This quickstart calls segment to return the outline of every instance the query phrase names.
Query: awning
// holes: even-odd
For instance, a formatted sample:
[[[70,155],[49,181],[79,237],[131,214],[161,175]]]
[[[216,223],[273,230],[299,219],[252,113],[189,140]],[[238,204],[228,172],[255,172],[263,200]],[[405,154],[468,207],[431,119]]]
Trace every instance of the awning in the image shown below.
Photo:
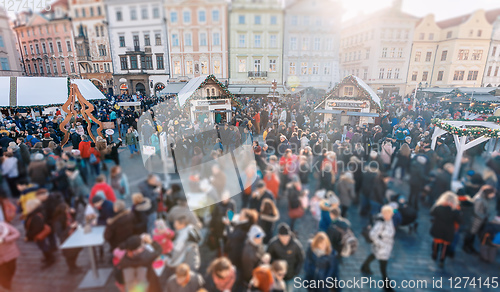
[[[322,109],[318,109],[314,111],[315,113],[332,114],[341,114],[341,111],[339,110],[332,110]]]
[[[268,85],[239,85],[235,84],[233,85],[229,85],[228,89],[232,94],[239,95],[267,95],[271,94],[272,96],[273,91],[270,84]],[[283,95],[291,93],[283,86],[279,84],[276,90],[276,94]]]
[[[180,91],[186,84],[185,82],[182,82],[178,83],[169,83],[164,89],[157,93],[159,94],[157,95],[164,96],[162,95],[178,94]]]
[[[127,90],[128,88],[129,87],[125,84],[123,84],[120,86],[120,90]]]

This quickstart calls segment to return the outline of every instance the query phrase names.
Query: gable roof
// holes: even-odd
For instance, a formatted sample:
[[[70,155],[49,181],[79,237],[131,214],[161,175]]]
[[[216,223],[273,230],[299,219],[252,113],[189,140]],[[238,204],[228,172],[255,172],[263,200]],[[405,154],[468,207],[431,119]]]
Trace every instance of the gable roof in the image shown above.
[[[191,79],[179,92],[177,96],[177,105],[181,110],[185,110],[189,104],[189,101],[193,98],[193,94],[199,89],[207,82],[211,80],[218,84],[221,89],[226,93],[228,97],[240,107],[241,107],[240,101],[236,100],[231,92],[227,88],[224,84],[218,81],[214,75],[202,75],[202,76]]]
[[[472,13],[467,14],[440,21],[436,23],[439,27],[443,29],[460,25],[464,23],[469,20],[469,18],[476,12],[472,12]],[[499,15],[500,17],[500,8],[496,9],[494,9],[486,11],[484,15],[485,15],[486,20],[491,24],[496,20]]]
[[[351,83],[358,87],[358,88],[364,96],[364,99],[370,100],[371,106],[376,109],[381,109],[381,100],[372,88],[368,85],[359,77],[352,75],[347,76],[331,90],[324,96],[319,104],[320,104],[333,95],[333,93],[337,90],[343,85]],[[363,100],[363,97],[359,98]]]

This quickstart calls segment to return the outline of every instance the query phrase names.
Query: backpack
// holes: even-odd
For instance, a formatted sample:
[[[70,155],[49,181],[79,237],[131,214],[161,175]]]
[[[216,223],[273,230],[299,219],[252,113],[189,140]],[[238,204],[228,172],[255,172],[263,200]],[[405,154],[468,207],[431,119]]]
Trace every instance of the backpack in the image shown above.
[[[8,199],[5,199],[0,201],[3,208],[3,210],[5,221],[9,223],[13,221],[16,215],[17,211],[17,207]]]
[[[96,156],[92,153],[91,152],[89,159],[89,163],[92,164],[97,164],[97,160]]]
[[[343,229],[337,226],[336,225],[336,229],[341,233],[341,243],[342,249],[341,247],[340,255],[343,257],[348,257],[352,255],[356,252],[357,249],[359,244],[358,240],[350,228],[346,230]]]

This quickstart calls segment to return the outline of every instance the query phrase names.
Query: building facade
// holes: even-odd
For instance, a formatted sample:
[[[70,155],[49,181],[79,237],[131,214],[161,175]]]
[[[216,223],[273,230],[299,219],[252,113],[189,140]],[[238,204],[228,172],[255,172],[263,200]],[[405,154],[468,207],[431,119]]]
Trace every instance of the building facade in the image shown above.
[[[485,69],[483,76],[482,86],[500,87],[500,26],[500,9],[489,11],[486,12],[487,20],[492,23],[492,30],[490,47],[489,47]]]
[[[165,2],[165,8],[168,24],[171,77],[178,81],[182,81],[208,74],[216,76],[220,81],[227,80],[228,76],[228,2],[224,0],[171,0]]]
[[[65,0],[61,0],[52,4],[51,10],[40,13],[23,13],[16,20],[14,26],[20,48],[22,60],[23,60],[25,73],[30,76],[64,77],[79,78],[79,73],[75,51],[74,38],[71,22],[68,13],[68,2]]]
[[[167,84],[169,77],[168,42],[164,9],[164,1],[160,0],[143,1],[139,2],[131,0],[105,0],[106,11],[108,20],[108,32],[113,68],[113,80],[115,92],[134,94],[138,92],[148,95],[154,94]]]
[[[406,93],[410,93],[419,86],[426,87],[482,87],[484,73],[489,53],[492,31],[492,25],[487,18],[484,10],[478,10],[470,14],[436,22],[431,14],[421,20],[415,28],[414,43],[410,58],[409,73],[408,71]],[[496,62],[494,57],[491,62]]]
[[[331,0],[319,0],[315,1],[297,0],[287,4],[285,11],[284,40],[284,64],[283,68],[284,80],[288,88],[301,88],[312,87],[326,90],[332,87],[340,81],[339,60],[339,49],[341,26],[341,10],[338,2]]]
[[[283,84],[283,76],[282,72],[283,64],[283,36],[284,32],[283,25],[283,6],[281,1],[277,0],[264,0],[260,1],[246,0],[232,0],[229,12],[229,70],[230,84],[261,84],[270,86],[274,79],[281,85]]]
[[[17,39],[11,28],[8,16],[6,12],[3,8],[0,11],[0,76],[21,76],[25,73],[21,65],[21,61],[18,50],[18,44]]]
[[[366,16],[359,16],[343,25],[341,36],[340,52],[341,76],[354,75],[359,77],[381,95],[387,97],[404,94],[406,87],[406,81],[415,25],[418,19],[401,11],[401,0],[396,0],[392,7],[374,13]]]
[[[72,19],[72,26],[75,39],[75,43],[78,65],[82,78],[91,80],[97,87],[106,92],[113,94],[112,65],[109,42],[105,8],[102,0],[70,0],[69,12]]]

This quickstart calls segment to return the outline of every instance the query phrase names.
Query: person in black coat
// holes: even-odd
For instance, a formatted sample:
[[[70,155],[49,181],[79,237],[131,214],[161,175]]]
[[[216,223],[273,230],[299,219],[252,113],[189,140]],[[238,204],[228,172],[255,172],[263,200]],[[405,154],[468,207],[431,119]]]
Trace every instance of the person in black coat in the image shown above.
[[[291,282],[295,276],[299,275],[302,269],[305,257],[303,248],[300,242],[296,239],[289,226],[285,223],[280,223],[278,226],[278,235],[271,239],[267,251],[271,257],[271,263],[277,260],[283,260],[287,262],[287,272],[284,278],[287,283],[287,287],[294,284],[289,282]]]
[[[107,220],[112,218],[115,214],[113,208],[113,203],[110,201],[104,199],[103,197],[99,196],[94,196],[92,199],[92,204],[96,210],[98,214],[97,221],[97,225],[103,226],[107,225]]]
[[[453,241],[457,230],[457,224],[460,224],[462,220],[462,216],[460,210],[458,197],[454,192],[447,191],[440,196],[431,210],[431,215],[433,218],[430,234],[434,239],[432,249],[432,258],[437,261],[439,253],[439,266],[443,268],[445,259],[447,254],[447,250]]]
[[[225,245],[225,251],[228,257],[237,269],[239,271],[241,271],[243,263],[241,258],[245,242],[247,238],[247,234],[253,224],[256,224],[258,218],[258,214],[255,210],[243,209],[240,214],[239,222],[235,224],[231,231],[227,234],[227,241]]]
[[[410,174],[410,190],[409,205],[418,210],[418,205],[420,194],[429,180],[428,175],[426,170],[427,158],[425,155],[417,155],[411,163]]]
[[[452,174],[454,170],[454,165],[450,163],[446,163],[443,167],[443,169],[439,169],[437,173],[434,181],[430,189],[430,197],[429,199],[431,204],[433,204],[439,196],[440,196],[445,192],[450,190],[451,188]]]
[[[379,173],[373,181],[373,184],[371,184],[371,190],[369,200],[370,198],[371,211],[371,215],[373,216],[379,213],[383,205],[386,203],[387,199],[385,196],[387,188],[387,184],[391,178],[384,173]]]
[[[208,227],[209,228],[208,239],[208,246],[213,250],[220,248],[223,242],[224,238],[224,231],[226,228],[226,223],[229,223],[227,216],[229,210],[236,214],[236,204],[234,200],[226,198],[215,205],[212,211],[211,216],[211,220]],[[220,254],[222,257],[222,252]]]
[[[105,240],[109,243],[112,251],[122,243],[134,234],[134,217],[132,213],[128,210],[126,210],[125,202],[121,200],[117,200],[113,205],[113,208],[116,215],[108,220],[104,235]]]
[[[145,198],[141,193],[137,193],[132,195],[132,212],[134,220],[134,224],[133,231],[134,229],[134,234],[139,235],[147,232],[148,228],[148,218],[151,211],[153,207],[149,198]]]
[[[34,241],[43,254],[43,264],[42,269],[49,267],[55,263],[55,259],[48,238],[48,236],[42,239],[37,237],[44,229],[44,227],[47,223],[46,219],[45,210],[43,209],[41,201],[37,199],[32,199],[27,202],[25,207],[27,212],[27,216],[24,222],[25,232],[25,241]]]

